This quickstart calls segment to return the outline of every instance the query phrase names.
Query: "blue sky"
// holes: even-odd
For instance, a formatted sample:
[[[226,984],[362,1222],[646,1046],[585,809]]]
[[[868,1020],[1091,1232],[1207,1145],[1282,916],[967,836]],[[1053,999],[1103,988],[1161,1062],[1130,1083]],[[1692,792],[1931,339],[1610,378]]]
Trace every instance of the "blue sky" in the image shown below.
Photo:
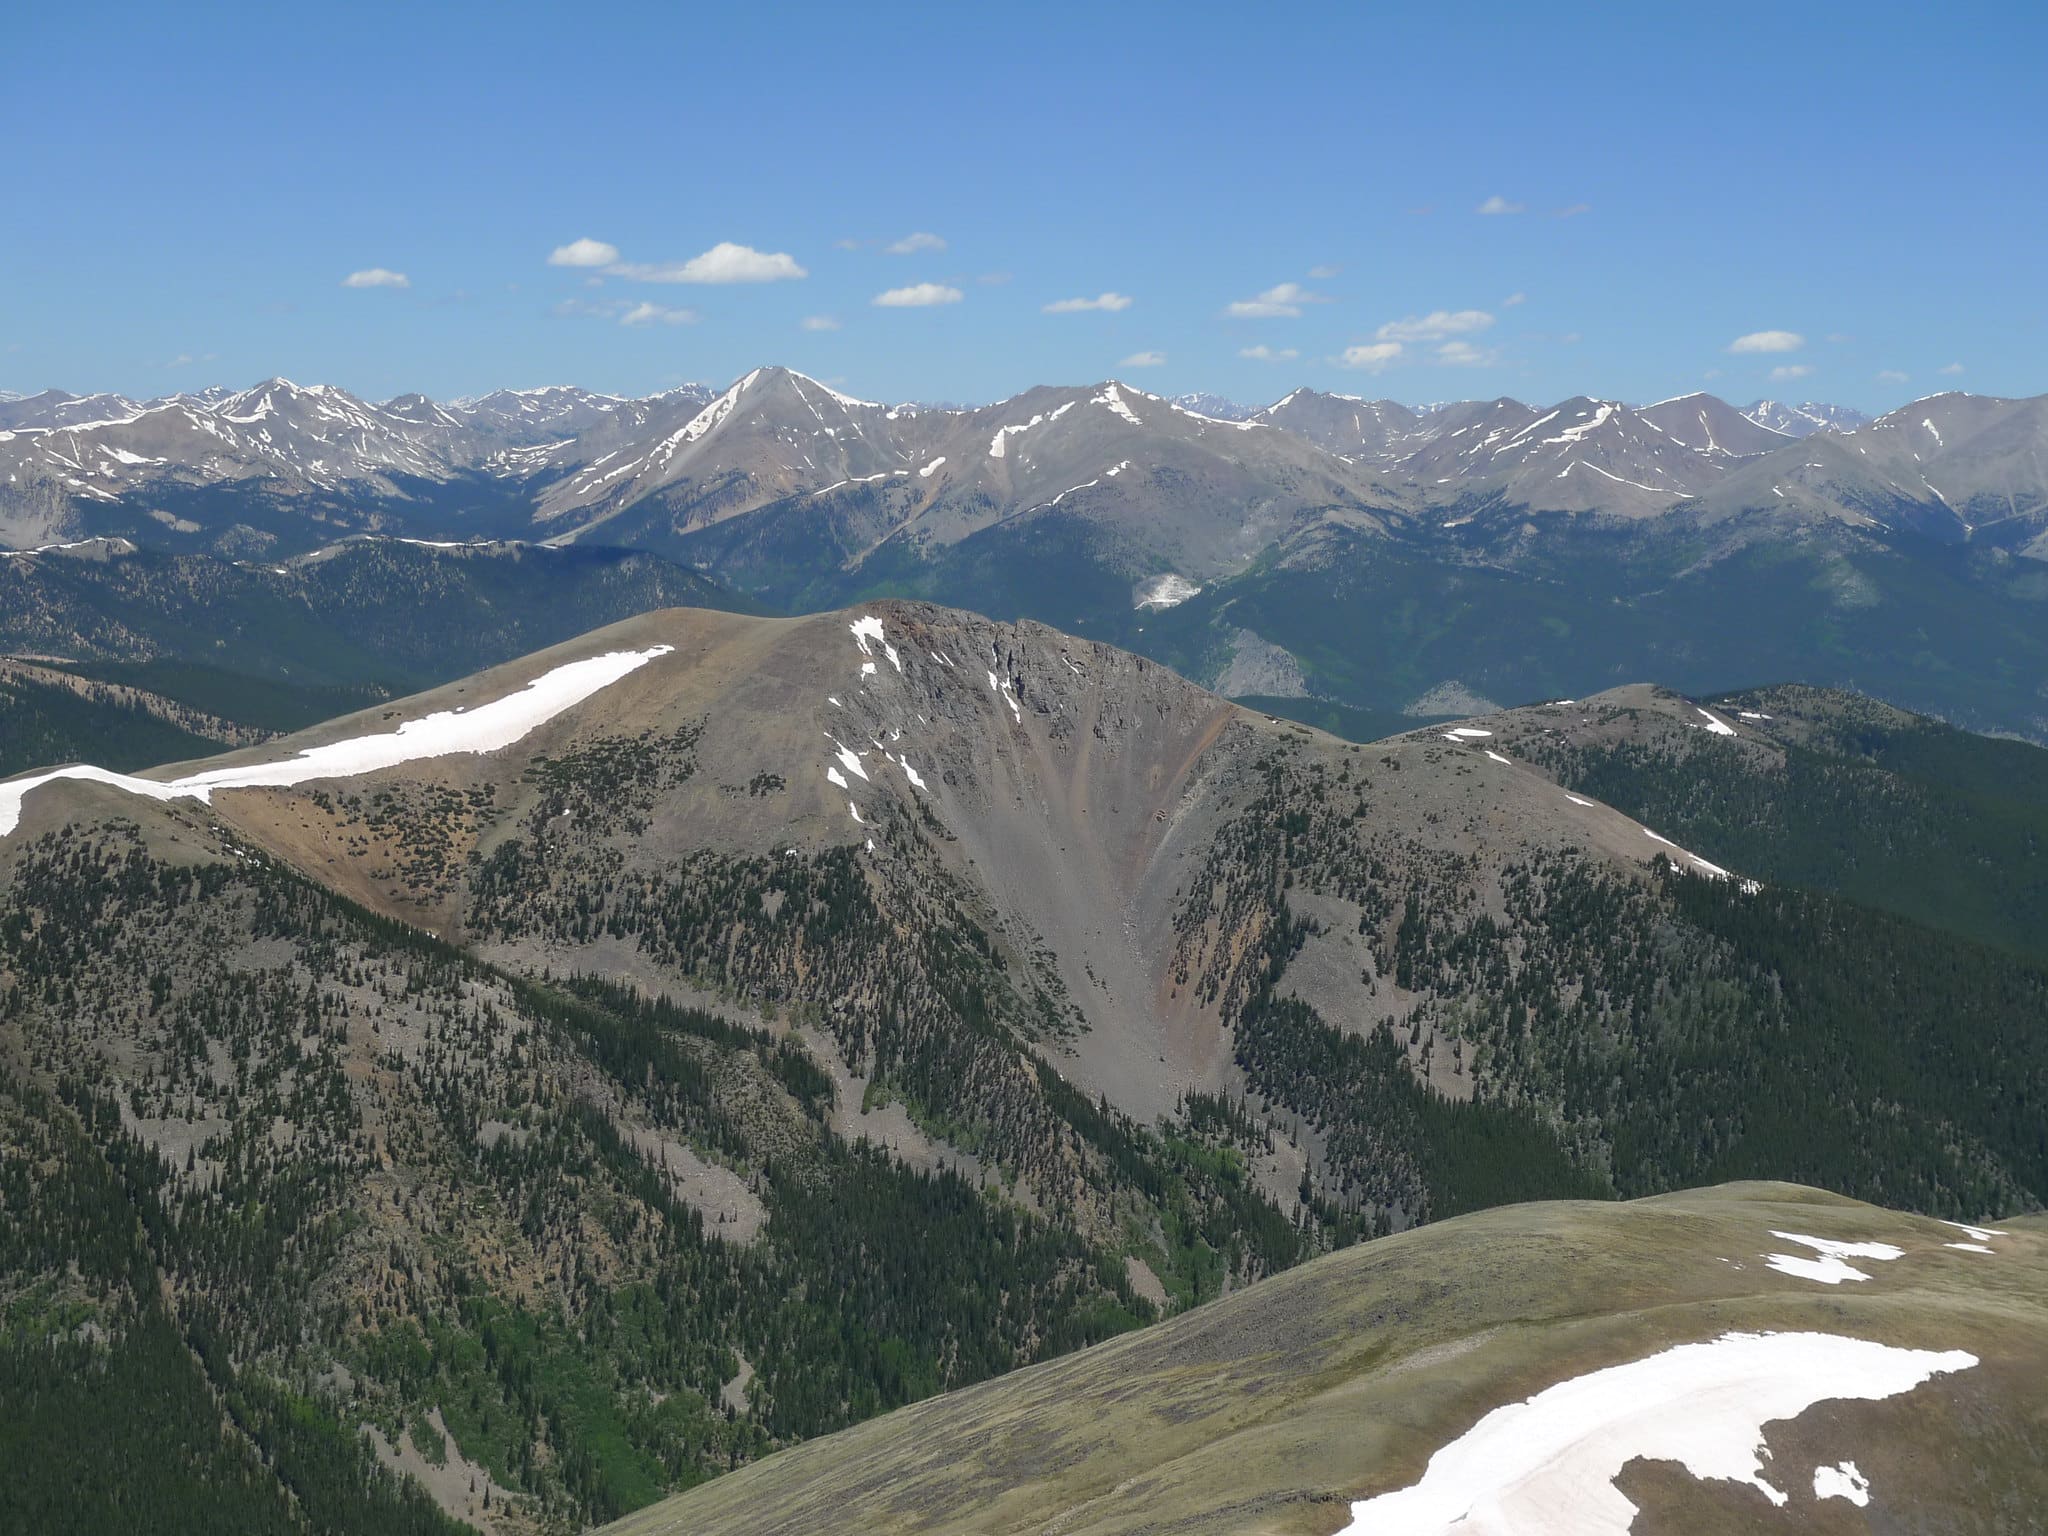
[[[1697,388],[1884,406],[1946,387],[2013,395],[2048,391],[2046,6],[1985,6],[1230,6],[73,6],[27,6],[9,20],[0,75],[10,226],[0,237],[0,386],[153,393],[280,374],[379,396],[565,382],[632,394],[781,361],[868,397],[982,401],[1037,383],[1125,377],[1146,388],[1270,399],[1296,384],[1418,401],[1476,396],[1656,398]],[[1046,305],[1109,294],[1111,306],[1048,314]]]

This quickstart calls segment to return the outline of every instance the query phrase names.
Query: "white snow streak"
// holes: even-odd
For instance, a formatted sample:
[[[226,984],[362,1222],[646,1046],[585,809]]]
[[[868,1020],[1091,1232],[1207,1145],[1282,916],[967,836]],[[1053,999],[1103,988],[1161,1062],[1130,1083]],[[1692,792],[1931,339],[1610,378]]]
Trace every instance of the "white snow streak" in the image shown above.
[[[1143,425],[1140,419],[1123,399],[1116,384],[1112,382],[1105,385],[1102,393],[1092,397],[1089,403],[1103,405],[1133,426]]]
[[[1738,733],[1725,722],[1702,707],[1695,706],[1696,710],[1708,723],[1706,728],[1715,735],[1734,736]]]
[[[206,770],[173,781],[154,781],[77,765],[0,785],[0,838],[17,827],[24,795],[40,785],[61,779],[101,782],[161,801],[185,797],[207,802],[216,788],[285,787],[316,779],[353,777],[425,759],[496,751],[511,745],[552,718],[674,648],[660,644],[647,650],[612,652],[555,667],[516,692],[473,708],[443,710],[403,724],[392,732],[356,737],[306,749],[293,758]]]
[[[1942,1224],[1950,1226],[1965,1233],[1975,1242],[1984,1243],[1994,1236],[2009,1236],[2009,1232],[1999,1229],[1991,1229],[1965,1223],[1943,1220]]]
[[[872,655],[869,640],[881,641],[884,637],[882,621],[873,615],[864,615],[849,626],[863,655]]]

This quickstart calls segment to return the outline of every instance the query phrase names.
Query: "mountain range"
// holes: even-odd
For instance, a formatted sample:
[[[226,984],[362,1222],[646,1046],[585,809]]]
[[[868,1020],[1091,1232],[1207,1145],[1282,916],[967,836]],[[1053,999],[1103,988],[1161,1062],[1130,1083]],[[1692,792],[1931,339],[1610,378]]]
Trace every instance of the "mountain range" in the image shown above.
[[[1361,1242],[1514,1200],[1627,1196],[1768,1176],[1972,1223],[2041,1204],[2048,980],[2038,936],[2048,755],[1810,688],[1695,698],[1643,684],[1349,742],[1213,695],[1145,657],[1040,625],[888,600],[798,619],[665,608],[273,740],[127,692],[96,701],[231,750],[133,773],[77,764],[0,782],[0,1170],[14,1234],[0,1253],[0,1411],[20,1468],[0,1512],[29,1529],[82,1498],[70,1448],[92,1422],[135,1448],[89,1495],[111,1525],[143,1506],[182,1531],[181,1467],[207,1467],[201,1528],[523,1531],[615,1517],[776,1449],[1112,1336]],[[523,573],[558,556],[356,542],[329,559],[431,575],[449,561]],[[1426,1299],[1397,1284],[1375,1306],[1464,1338],[1494,1315],[1442,1308],[1440,1278]],[[1720,1305],[1779,1329],[1815,1303],[1736,1281],[1665,1343]],[[1587,1218],[1570,1244],[1633,1253],[1642,1222]],[[1386,1483],[1399,1459],[1316,1475],[1356,1496]],[[1488,1228],[1510,1269],[1549,1262],[1512,1225]],[[1882,1217],[1835,1209],[1824,1241],[1877,1238]],[[1954,1307],[2010,1270],[1939,1270]],[[1561,1344],[1518,1382],[1608,1361]],[[129,562],[69,555],[32,562],[95,571]],[[1490,1373],[1463,1403],[1503,1401]]]
[[[582,539],[633,509],[661,514],[675,534],[770,505],[868,486],[887,503],[880,534],[953,540],[990,521],[1029,515],[1091,490],[1095,501],[1143,501],[1142,484],[1231,467],[1259,489],[1299,488],[1329,505],[1405,518],[1483,500],[1518,509],[1649,516],[1705,494],[1752,460],[1764,466],[1736,496],[1751,511],[1784,511],[1758,499],[1754,483],[1782,481],[1798,459],[1794,443],[1822,432],[1848,436],[1898,502],[1950,507],[1954,537],[1974,533],[1988,497],[2008,496],[2011,516],[2037,513],[2041,490],[2012,459],[2040,434],[2041,404],[1936,396],[1878,420],[1882,430],[1941,418],[1903,481],[1895,430],[1857,438],[1872,423],[1838,407],[1758,401],[1745,412],[1703,393],[1642,407],[1578,398],[1544,410],[1505,399],[1414,410],[1394,402],[1297,390],[1259,410],[1199,394],[1168,400],[1110,380],[1081,389],[1039,388],[983,408],[931,408],[863,402],[785,368],[755,369],[721,393],[693,384],[640,400],[565,388],[502,390],[444,405],[415,394],[371,404],[336,388],[273,379],[239,393],[216,389],[150,401],[53,391],[0,403],[0,460],[17,531],[65,532],[57,505],[164,499],[176,488],[231,486],[317,501],[345,489],[370,500],[434,502],[434,489],[482,480],[507,498],[500,532]],[[1192,577],[1219,575],[1229,552],[1198,550]],[[1835,515],[1877,516],[1859,499]]]
[[[786,369],[762,368],[715,392],[689,386],[637,401],[568,390],[507,391],[443,405],[413,395],[378,404],[281,381],[154,402],[45,394],[0,405],[0,535],[18,547],[0,566],[31,586],[53,579],[54,558],[94,537],[274,571],[360,533],[445,545],[625,547],[673,562],[768,610],[813,611],[875,595],[914,596],[1056,625],[1147,653],[1230,694],[1312,699],[1387,714],[1436,695],[1510,700],[1592,691],[1647,674],[1698,692],[1774,680],[1853,688],[1972,726],[2048,740],[2048,580],[2048,402],[1940,394],[1866,423],[1827,408],[1734,407],[1703,394],[1638,406],[1580,398],[1542,409],[1505,399],[1413,408],[1298,389],[1258,411],[1158,397],[1110,380],[972,408],[867,403]]]

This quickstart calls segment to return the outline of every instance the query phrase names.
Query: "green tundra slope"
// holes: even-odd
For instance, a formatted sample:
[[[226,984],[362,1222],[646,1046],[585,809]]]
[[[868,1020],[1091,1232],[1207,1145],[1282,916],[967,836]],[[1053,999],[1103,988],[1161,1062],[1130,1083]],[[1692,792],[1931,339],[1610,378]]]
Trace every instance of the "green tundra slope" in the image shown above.
[[[1831,1399],[1767,1427],[1763,1476],[1787,1502],[1731,1478],[1696,1479],[1674,1460],[1630,1459],[1618,1487],[1639,1509],[1633,1532],[2027,1531],[2048,1500],[2048,1224],[2038,1217],[2006,1222],[1979,1244],[1959,1229],[1790,1185],[1736,1184],[1628,1203],[1522,1205],[1472,1215],[1326,1257],[1155,1327],[793,1449],[607,1528],[609,1536],[764,1536],[785,1532],[1118,1536],[1168,1532],[1226,1536],[1328,1536],[1349,1526],[1351,1502],[1415,1484],[1433,1455],[1491,1411],[1587,1373],[1736,1332],[1815,1332],[1919,1350],[1968,1352],[1978,1361],[1881,1401]],[[1898,1247],[1898,1259],[1846,1261],[1869,1278],[1828,1284],[1769,1267],[1768,1254],[1813,1252],[1780,1233]],[[1868,1477],[1867,1507],[1816,1496],[1813,1472],[1848,1461]],[[1470,1528],[1592,1532],[1606,1529],[1581,1511],[1560,1523]],[[1440,1525],[1360,1525],[1360,1531],[1436,1531]]]

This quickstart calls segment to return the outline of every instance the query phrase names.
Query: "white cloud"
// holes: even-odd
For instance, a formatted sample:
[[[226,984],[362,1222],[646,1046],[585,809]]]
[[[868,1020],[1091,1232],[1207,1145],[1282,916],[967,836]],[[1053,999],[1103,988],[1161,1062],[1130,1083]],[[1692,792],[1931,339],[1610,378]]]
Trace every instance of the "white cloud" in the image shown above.
[[[1560,218],[1570,218],[1583,215],[1591,211],[1590,204],[1582,201],[1574,203],[1557,210],[1556,216]]]
[[[1303,304],[1329,302],[1324,296],[1307,291],[1299,283],[1285,282],[1263,291],[1253,299],[1233,302],[1226,307],[1226,315],[1239,318],[1299,317]]]
[[[841,322],[834,317],[821,315],[806,316],[801,323],[802,329],[809,332],[829,332],[841,329]]]
[[[567,244],[555,248],[547,258],[547,264],[554,266],[580,268],[593,268],[611,266],[619,261],[620,253],[617,247],[609,243],[585,237],[581,237]]]
[[[1238,356],[1251,360],[1273,362],[1294,360],[1300,356],[1298,349],[1292,348],[1271,348],[1264,343],[1239,349]]]
[[[1454,312],[1439,310],[1423,316],[1411,316],[1381,325],[1375,334],[1377,340],[1399,342],[1435,341],[1454,336],[1477,333],[1491,327],[1495,318],[1487,312],[1469,309]]]
[[[706,284],[758,283],[805,278],[809,273],[788,254],[764,252],[732,242],[721,242],[702,254],[682,263],[610,263],[604,269],[608,275],[646,282]]]
[[[1130,296],[1112,292],[1105,292],[1094,298],[1072,298],[1051,302],[1042,307],[1043,312],[1049,314],[1079,313],[1092,311],[1119,312],[1129,307],[1133,301]]]
[[[1464,340],[1451,340],[1443,343],[1436,349],[1436,359],[1440,364],[1450,366],[1490,366],[1498,360],[1498,352],[1479,348]]]
[[[889,290],[876,296],[870,303],[879,307],[931,307],[958,303],[965,297],[959,289],[938,283],[925,282]]]
[[[1516,307],[1526,302],[1526,293],[1518,291],[1501,300],[1501,307],[1506,308]]]
[[[341,282],[342,287],[354,289],[381,288],[410,288],[410,281],[406,274],[380,267],[351,272]]]
[[[902,255],[914,254],[927,251],[944,251],[948,243],[941,237],[929,232],[919,231],[910,234],[888,245],[886,249],[889,254]]]
[[[1773,381],[1784,382],[1807,377],[1815,371],[1813,365],[1805,364],[1778,365],[1770,370],[1770,377]]]
[[[674,308],[644,301],[627,308],[620,316],[620,324],[626,326],[643,326],[657,323],[671,325],[695,323],[699,317],[696,311],[685,308]]]
[[[1144,350],[1123,358],[1117,366],[1121,368],[1139,368],[1163,366],[1167,360],[1166,355],[1162,352],[1154,350]]]
[[[1781,353],[1794,351],[1804,346],[1805,338],[1801,334],[1784,330],[1766,330],[1746,334],[1735,339],[1727,348],[1728,352],[1737,354],[1754,353]]]
[[[1506,215],[1519,214],[1526,211],[1526,204],[1510,201],[1496,193],[1484,200],[1475,211],[1482,215]]]
[[[1379,372],[1400,358],[1405,350],[1400,342],[1382,341],[1347,347],[1334,361],[1338,366],[1374,372]]]
[[[1962,374],[1965,370],[1963,365],[1959,362],[1953,362],[1938,369],[1938,373],[1945,376],[1954,376]]]
[[[1891,369],[1878,371],[1876,378],[1878,382],[1897,384],[1908,383],[1909,375],[1903,371]]]
[[[1322,264],[1309,268],[1308,276],[1313,280],[1326,280],[1338,276],[1341,270],[1339,266],[1332,264]]]

